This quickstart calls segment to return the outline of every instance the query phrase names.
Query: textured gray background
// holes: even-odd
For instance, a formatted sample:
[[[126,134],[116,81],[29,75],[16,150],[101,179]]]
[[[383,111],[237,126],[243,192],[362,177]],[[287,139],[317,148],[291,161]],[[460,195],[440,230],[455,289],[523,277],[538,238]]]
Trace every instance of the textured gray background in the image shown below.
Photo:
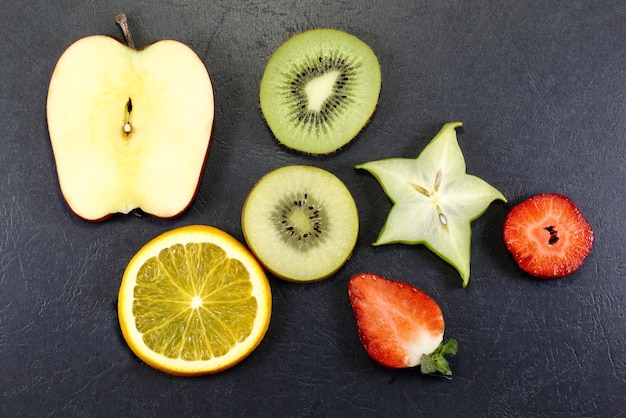
[[[624,190],[626,186],[626,6],[622,0],[501,2],[472,0],[356,1],[107,1],[7,1],[0,8],[0,365],[0,416],[172,416],[176,415],[269,416],[359,415],[492,416],[624,416],[626,405],[626,290]],[[241,364],[218,375],[189,379],[170,377],[143,364],[126,348],[117,323],[116,302],[121,276],[130,257],[149,239],[173,227],[197,223],[216,225],[241,239],[240,210],[247,193],[258,177],[279,166],[299,163],[312,164],[331,170],[347,184],[355,197],[361,218],[360,238],[352,260],[330,280],[310,285],[294,285],[271,278],[274,306],[271,327],[259,348]],[[45,104],[48,82],[59,55],[74,41],[89,34],[121,35],[113,17],[120,11],[127,12],[138,45],[173,37],[197,51],[212,76],[217,107],[213,141],[197,199],[186,213],[171,222],[120,215],[100,224],[85,223],[70,213],[60,194],[46,123]],[[345,29],[369,43],[382,63],[383,85],[379,106],[370,124],[353,143],[331,157],[313,158],[296,154],[277,145],[258,111],[258,84],[268,57],[286,38],[299,31],[319,26]],[[446,121],[464,121],[458,136],[470,173],[484,178],[508,196],[510,204],[495,203],[473,224],[472,277],[465,290],[455,270],[421,246],[371,247],[391,205],[372,176],[352,169],[355,163],[387,157],[415,157]],[[392,371],[373,364],[360,347],[346,292],[349,276],[367,270],[412,283],[431,294],[441,305],[447,320],[446,336],[458,339],[461,351],[452,360],[453,380],[423,378],[414,371]],[[531,279],[517,268],[502,244],[501,225],[512,204],[541,191],[564,193],[576,201],[596,231],[594,250],[581,270],[567,279],[548,282]]]

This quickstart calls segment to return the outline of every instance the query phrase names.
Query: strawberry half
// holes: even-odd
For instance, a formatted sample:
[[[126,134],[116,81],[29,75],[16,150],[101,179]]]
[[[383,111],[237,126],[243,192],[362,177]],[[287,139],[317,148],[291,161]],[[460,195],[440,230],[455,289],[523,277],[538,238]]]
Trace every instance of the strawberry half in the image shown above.
[[[448,361],[443,357],[447,354],[457,354],[457,341],[451,340],[443,346],[444,322],[442,312],[437,303],[424,292],[408,284],[388,279],[370,273],[354,275],[348,285],[348,293],[351,305],[354,312],[361,343],[369,356],[381,365],[392,368],[406,368],[421,365],[421,372],[425,374],[442,374],[449,377],[452,373]]]
[[[504,225],[504,241],[507,248],[519,266],[528,273],[536,277],[548,279],[564,277],[579,269],[592,248],[594,236],[592,228],[575,204],[568,197],[558,194],[539,194],[524,201],[515,206],[506,217]]]

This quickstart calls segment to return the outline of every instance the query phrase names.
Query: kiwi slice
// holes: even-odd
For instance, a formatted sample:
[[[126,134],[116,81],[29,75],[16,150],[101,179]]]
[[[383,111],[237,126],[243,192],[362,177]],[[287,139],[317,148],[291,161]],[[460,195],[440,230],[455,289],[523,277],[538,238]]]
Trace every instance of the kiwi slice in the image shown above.
[[[324,279],[336,272],[348,260],[356,244],[359,223],[356,205],[349,191],[341,180],[331,173],[321,168],[303,165],[292,165],[275,169],[261,178],[251,190],[244,203],[242,213],[242,230],[246,241],[251,250],[268,271],[282,279],[297,282],[310,282]]]
[[[260,107],[267,123],[277,140],[288,147],[307,154],[330,154],[352,140],[369,121],[377,105],[381,86],[381,75],[379,61],[369,46],[353,35],[334,29],[313,29],[293,36],[277,49],[268,62],[260,84]]]

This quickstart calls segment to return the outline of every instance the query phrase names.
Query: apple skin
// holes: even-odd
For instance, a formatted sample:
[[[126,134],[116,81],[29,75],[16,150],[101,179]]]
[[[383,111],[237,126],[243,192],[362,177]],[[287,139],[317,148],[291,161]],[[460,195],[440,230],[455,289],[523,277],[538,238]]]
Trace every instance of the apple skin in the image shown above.
[[[88,221],[102,221],[117,213],[125,214],[138,209],[157,218],[174,218],[188,209],[197,194],[210,146],[214,115],[214,95],[210,77],[202,61],[188,46],[173,40],[158,41],[140,50],[133,49],[113,37],[93,35],[78,40],[68,47],[59,59],[52,75],[48,92],[47,109],[48,126],[61,192],[71,210],[79,217]],[[128,134],[123,130],[126,121],[133,127]],[[132,111],[127,111],[128,99],[132,99]]]

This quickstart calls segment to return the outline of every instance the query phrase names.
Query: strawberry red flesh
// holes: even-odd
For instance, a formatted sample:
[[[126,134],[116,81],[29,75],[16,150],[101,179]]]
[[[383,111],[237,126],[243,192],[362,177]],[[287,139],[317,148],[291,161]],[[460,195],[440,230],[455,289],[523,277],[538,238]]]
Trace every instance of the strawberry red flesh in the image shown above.
[[[456,350],[456,341],[454,341],[454,351],[438,350],[443,339],[444,329],[444,321],[441,309],[434,300],[422,291],[408,284],[383,278],[374,274],[359,274],[352,277],[348,286],[349,299],[354,312],[361,343],[370,357],[377,362],[387,367],[394,368],[414,367],[424,360],[423,356],[428,356],[439,351],[439,358],[434,362],[444,362],[447,369],[443,374],[452,374],[442,354],[454,354]]]
[[[516,205],[507,215],[504,225],[504,241],[507,248],[517,263],[524,271],[536,277],[548,279],[564,277],[578,270],[582,265],[592,248],[594,236],[592,228],[573,201],[567,197],[559,194],[541,194],[532,197]]]

